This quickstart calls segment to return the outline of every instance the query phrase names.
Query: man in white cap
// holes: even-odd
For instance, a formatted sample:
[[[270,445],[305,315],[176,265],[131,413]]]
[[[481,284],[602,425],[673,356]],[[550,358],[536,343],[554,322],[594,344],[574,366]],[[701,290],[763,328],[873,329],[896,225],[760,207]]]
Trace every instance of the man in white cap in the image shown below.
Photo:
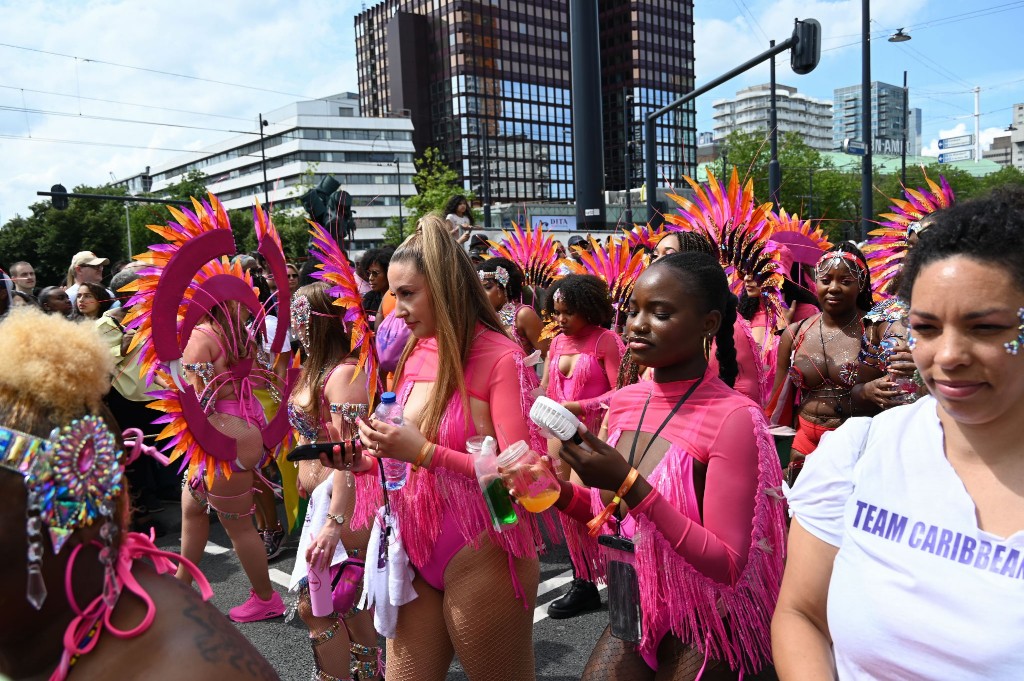
[[[71,302],[73,310],[76,301],[79,285],[85,283],[102,283],[104,266],[109,265],[109,259],[97,257],[92,251],[81,251],[74,255],[67,276],[67,287],[66,291]],[[116,300],[115,294],[108,289],[111,300]],[[114,307],[119,307],[116,301]]]

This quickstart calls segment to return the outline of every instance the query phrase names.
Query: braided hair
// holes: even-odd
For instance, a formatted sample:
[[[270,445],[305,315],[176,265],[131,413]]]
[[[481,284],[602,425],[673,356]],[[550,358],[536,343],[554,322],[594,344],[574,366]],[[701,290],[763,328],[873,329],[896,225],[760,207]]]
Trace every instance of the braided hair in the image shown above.
[[[733,333],[733,329],[737,314],[737,298],[730,291],[725,273],[715,257],[707,253],[690,251],[668,255],[658,259],[651,267],[671,267],[683,280],[690,293],[704,312],[718,311],[721,316],[721,323],[715,336],[716,356],[719,363],[719,378],[729,386],[733,386],[739,371]]]

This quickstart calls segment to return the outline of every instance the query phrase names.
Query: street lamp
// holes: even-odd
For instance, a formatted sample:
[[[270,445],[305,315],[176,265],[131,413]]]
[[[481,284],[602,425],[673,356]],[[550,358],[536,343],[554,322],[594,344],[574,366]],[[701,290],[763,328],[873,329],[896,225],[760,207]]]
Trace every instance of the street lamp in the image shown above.
[[[632,93],[626,94],[624,89],[624,105],[623,109],[624,137],[624,157],[625,165],[624,184],[626,195],[625,221],[628,229],[632,229],[633,220],[632,215],[631,196],[630,192],[631,186],[631,175],[632,165],[631,148],[632,144],[631,135],[631,114],[634,97]]]
[[[908,41],[912,39],[912,37],[904,32],[904,28],[899,28],[897,32],[888,38],[888,42],[899,43]]]
[[[872,172],[873,150],[871,100],[870,18],[870,0],[862,0],[862,72],[861,95],[861,127],[864,146],[864,154],[862,158],[860,239],[866,242],[873,215]]]
[[[908,134],[907,130],[909,121],[908,89],[907,76],[907,71],[905,69],[903,75],[903,137],[901,153],[901,181],[902,185],[906,186],[906,149],[908,138]],[[889,37],[888,41],[894,43],[903,43],[911,40],[913,37],[905,33],[903,28],[899,28],[897,32]]]
[[[264,119],[261,113],[258,115],[260,127],[260,137],[261,161],[263,178],[264,192],[264,205],[267,211],[270,209],[266,159],[264,137],[264,128],[269,125],[268,121]]]

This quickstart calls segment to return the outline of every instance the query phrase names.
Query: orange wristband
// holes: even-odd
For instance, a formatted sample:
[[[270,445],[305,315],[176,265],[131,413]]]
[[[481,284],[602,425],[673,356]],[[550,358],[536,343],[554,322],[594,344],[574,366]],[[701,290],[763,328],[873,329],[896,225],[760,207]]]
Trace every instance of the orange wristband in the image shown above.
[[[610,503],[593,519],[587,523],[590,536],[597,536],[602,528],[611,516],[622,499],[629,491],[639,476],[639,471],[635,468],[631,468],[625,479]]]
[[[416,460],[412,465],[412,471],[414,472],[418,471],[420,467],[429,455],[430,453],[436,445],[426,440],[420,451]]]

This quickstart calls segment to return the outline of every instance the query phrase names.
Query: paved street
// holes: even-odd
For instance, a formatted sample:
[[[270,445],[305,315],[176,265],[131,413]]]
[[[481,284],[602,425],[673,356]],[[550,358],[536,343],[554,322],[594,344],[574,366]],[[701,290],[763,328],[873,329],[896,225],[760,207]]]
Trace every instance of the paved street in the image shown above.
[[[566,592],[570,578],[568,556],[563,546],[558,545],[542,558],[540,593],[535,618],[534,640],[537,659],[538,679],[549,681],[575,681],[579,679],[589,653],[607,622],[607,609],[570,620],[555,621],[546,617],[546,605]],[[275,668],[284,681],[305,681],[309,680],[312,661],[307,632],[300,619],[296,616],[290,623],[280,619],[263,622],[236,625],[254,644]],[[211,528],[210,544],[200,566],[209,580],[214,591],[213,604],[225,613],[248,596],[248,583],[230,547],[230,542],[222,527],[215,523]],[[180,547],[180,508],[176,503],[165,502],[166,510],[155,517],[168,528],[167,535],[157,541],[159,546],[177,551]],[[293,537],[287,551],[271,563],[271,577],[282,596],[289,602],[286,587],[294,563],[295,543]],[[448,681],[466,680],[456,660],[448,676]]]

